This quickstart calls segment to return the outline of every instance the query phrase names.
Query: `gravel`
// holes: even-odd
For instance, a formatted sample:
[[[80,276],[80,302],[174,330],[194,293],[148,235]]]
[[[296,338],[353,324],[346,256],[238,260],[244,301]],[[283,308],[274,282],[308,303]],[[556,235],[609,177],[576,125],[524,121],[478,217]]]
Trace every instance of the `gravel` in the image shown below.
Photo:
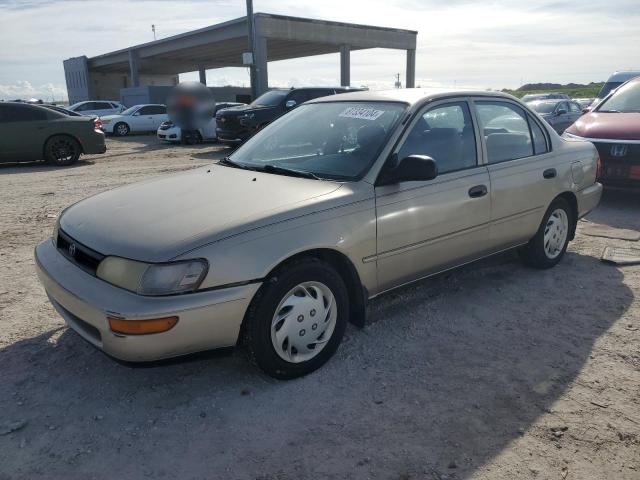
[[[149,135],[108,140],[108,154],[83,158],[75,167],[58,169],[39,164],[0,168],[0,432],[0,479],[212,478],[237,479],[530,479],[640,479],[640,266],[616,267],[598,261],[605,245],[625,247],[634,242],[581,234],[591,224],[640,231],[640,194],[607,192],[601,206],[579,225],[577,236],[560,265],[546,272],[523,267],[511,252],[397,290],[371,302],[368,325],[362,330],[349,326],[343,345],[326,367],[304,378],[283,383],[264,376],[248,364],[240,353],[213,352],[142,367],[118,364],[69,331],[48,302],[34,272],[32,247],[50,235],[57,215],[64,207],[89,195],[127,183],[203,165],[229,152],[214,144],[188,147],[162,145]]]

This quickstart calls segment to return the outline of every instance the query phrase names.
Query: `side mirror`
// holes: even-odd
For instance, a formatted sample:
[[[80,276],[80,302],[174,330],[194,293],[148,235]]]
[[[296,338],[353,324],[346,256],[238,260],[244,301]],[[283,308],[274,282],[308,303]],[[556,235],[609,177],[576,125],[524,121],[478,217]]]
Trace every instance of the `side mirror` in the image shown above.
[[[557,116],[563,115],[568,113],[566,109],[559,109],[556,113]]]
[[[285,104],[285,108],[288,109],[290,109],[296,106],[297,104],[298,103],[294,100],[287,100]]]
[[[591,111],[591,107],[586,107],[582,109],[582,113],[584,114],[592,112]]]
[[[420,155],[411,155],[400,160],[396,167],[389,171],[385,176],[381,184],[389,184],[398,183],[406,181],[428,181],[436,178],[438,174],[438,168],[434,159],[428,156]]]
[[[141,115],[140,112],[141,111],[137,111],[132,115],[135,116],[139,116]]]

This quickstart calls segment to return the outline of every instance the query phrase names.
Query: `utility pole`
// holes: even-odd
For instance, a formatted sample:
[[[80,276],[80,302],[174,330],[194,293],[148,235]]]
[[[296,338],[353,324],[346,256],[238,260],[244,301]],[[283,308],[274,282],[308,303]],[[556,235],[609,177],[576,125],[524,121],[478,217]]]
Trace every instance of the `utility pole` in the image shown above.
[[[156,31],[155,24],[152,24],[151,26],[153,34],[154,40],[155,42],[156,38]]]
[[[257,98],[257,76],[255,60],[254,26],[253,5],[253,0],[246,0],[248,36],[248,50],[251,55],[251,64],[249,64],[252,101]]]
[[[400,74],[401,73],[398,73],[395,75],[396,79],[395,84],[395,88],[399,89],[400,87],[401,89]]]

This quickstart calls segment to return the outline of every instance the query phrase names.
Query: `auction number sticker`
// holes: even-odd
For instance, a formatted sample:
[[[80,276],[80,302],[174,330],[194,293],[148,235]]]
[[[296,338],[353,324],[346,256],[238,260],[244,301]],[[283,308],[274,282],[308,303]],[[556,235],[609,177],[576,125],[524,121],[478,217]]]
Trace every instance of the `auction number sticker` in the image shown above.
[[[374,109],[370,108],[358,107],[349,107],[342,112],[339,116],[341,117],[352,118],[367,120],[373,121],[379,118],[384,112],[384,111]]]

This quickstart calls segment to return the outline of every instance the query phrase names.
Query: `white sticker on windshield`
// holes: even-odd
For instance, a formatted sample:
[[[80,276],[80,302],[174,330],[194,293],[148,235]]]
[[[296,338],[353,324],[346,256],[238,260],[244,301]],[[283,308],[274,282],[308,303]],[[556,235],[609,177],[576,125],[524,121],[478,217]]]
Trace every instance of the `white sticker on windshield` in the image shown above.
[[[372,109],[373,108],[353,107],[349,107],[342,112],[339,116],[341,117],[352,118],[367,120],[373,121],[379,118],[384,112],[384,111]]]

